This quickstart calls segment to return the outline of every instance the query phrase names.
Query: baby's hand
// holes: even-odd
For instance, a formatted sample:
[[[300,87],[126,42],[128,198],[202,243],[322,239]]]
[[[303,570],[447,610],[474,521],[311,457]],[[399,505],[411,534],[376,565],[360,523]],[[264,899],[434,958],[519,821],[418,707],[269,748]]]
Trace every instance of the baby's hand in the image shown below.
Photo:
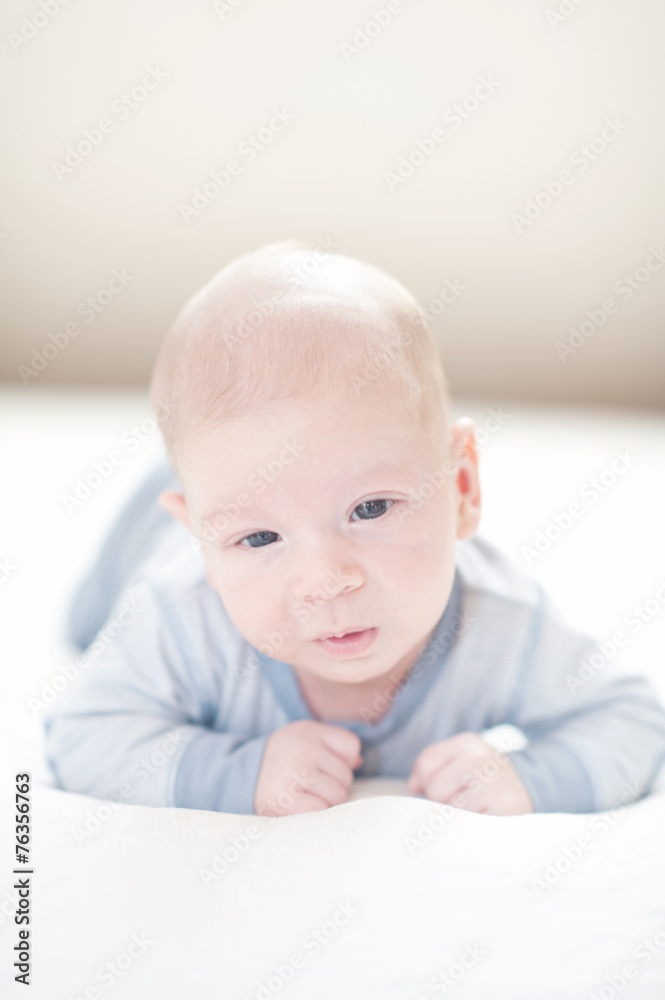
[[[416,759],[408,782],[409,791],[415,794],[424,794],[428,799],[471,811],[496,815],[509,815],[533,812],[533,804],[521,780],[508,755],[493,748],[475,733],[465,732],[425,747]]]
[[[353,770],[363,761],[360,753],[361,741],[355,734],[341,727],[310,720],[300,720],[278,728],[267,740],[255,790],[254,809],[257,815],[289,815],[324,809],[347,801],[347,790],[353,781]]]

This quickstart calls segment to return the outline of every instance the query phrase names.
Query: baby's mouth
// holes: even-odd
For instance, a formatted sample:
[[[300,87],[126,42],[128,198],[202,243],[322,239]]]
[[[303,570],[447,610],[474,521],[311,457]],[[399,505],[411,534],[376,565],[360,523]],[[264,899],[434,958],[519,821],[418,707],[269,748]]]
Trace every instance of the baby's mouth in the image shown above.
[[[365,652],[374,641],[377,631],[377,627],[348,630],[342,633],[325,635],[315,640],[316,644],[327,652],[337,657],[358,656]]]
[[[355,635],[367,630],[365,627],[356,627],[355,626],[340,631],[339,633],[327,633],[319,637],[319,639],[338,638],[342,638],[346,636]]]

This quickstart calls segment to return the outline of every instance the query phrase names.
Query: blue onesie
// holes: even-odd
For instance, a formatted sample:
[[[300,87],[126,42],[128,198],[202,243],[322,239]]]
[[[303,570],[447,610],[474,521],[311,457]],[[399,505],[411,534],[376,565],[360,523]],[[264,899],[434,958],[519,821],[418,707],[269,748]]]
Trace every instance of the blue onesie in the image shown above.
[[[129,803],[250,814],[263,751],[269,734],[295,720],[312,718],[292,667],[250,646],[231,621],[218,594],[206,581],[204,562],[187,531],[155,503],[161,489],[180,488],[169,465],[165,462],[156,467],[122,512],[72,605],[69,627],[72,640],[84,652],[78,657],[79,677],[51,707],[45,719],[47,756],[60,785],[68,790]],[[486,541],[458,541],[453,591],[434,634],[389,704],[361,721],[334,721],[359,735],[364,762],[355,775],[407,778],[417,755],[425,746],[463,731],[479,732],[506,722],[520,728],[529,744],[510,755],[538,811],[594,812],[635,800],[647,792],[665,756],[665,713],[648,681],[608,662],[591,639],[565,626],[538,586]]]

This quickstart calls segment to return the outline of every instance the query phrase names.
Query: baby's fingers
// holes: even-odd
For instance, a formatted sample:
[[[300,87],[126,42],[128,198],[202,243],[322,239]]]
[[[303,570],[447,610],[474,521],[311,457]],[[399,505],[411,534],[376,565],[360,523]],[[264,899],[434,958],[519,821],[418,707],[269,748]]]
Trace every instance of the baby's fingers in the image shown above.
[[[408,782],[408,790],[414,794],[421,794],[430,778],[439,768],[448,764],[454,757],[457,750],[456,744],[452,738],[428,745],[419,754],[414,762]]]
[[[308,787],[308,792],[318,798],[324,801],[327,807],[337,805],[347,801],[347,787],[329,774],[319,771],[314,774],[313,778]]]
[[[342,727],[320,722],[318,730],[325,746],[340,758],[349,766],[355,768],[362,762],[361,747],[361,741],[357,735]]]
[[[291,815],[315,811],[320,811],[329,808],[329,803],[319,796],[308,792],[309,793],[303,793],[295,797],[294,804],[287,810],[287,814]]]
[[[423,781],[423,791],[427,798],[437,802],[455,805],[461,804],[454,801],[459,796],[465,795],[465,789],[472,776],[468,766],[468,762],[461,758],[457,758],[439,768]]]

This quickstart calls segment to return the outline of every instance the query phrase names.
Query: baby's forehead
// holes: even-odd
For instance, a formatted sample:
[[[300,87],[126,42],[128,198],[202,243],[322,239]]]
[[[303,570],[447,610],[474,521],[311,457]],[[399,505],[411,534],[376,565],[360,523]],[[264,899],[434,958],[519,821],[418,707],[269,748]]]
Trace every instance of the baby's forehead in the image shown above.
[[[185,489],[196,510],[205,517],[211,511],[238,503],[244,507],[273,508],[275,503],[284,503],[288,509],[318,496],[319,501],[334,505],[358,491],[407,488],[420,481],[430,465],[436,466],[440,455],[430,439],[415,420],[402,420],[391,412],[389,401],[385,407],[373,411],[361,397],[352,410],[349,399],[338,409],[336,396],[329,398],[286,400],[258,413],[251,411],[192,434],[185,463]]]
[[[411,458],[431,449],[432,443],[421,422],[406,411],[389,387],[376,382],[358,394],[350,385],[316,387],[302,395],[273,399],[264,404],[243,408],[234,414],[194,425],[191,429],[188,442],[189,455],[194,459],[189,467],[205,476],[214,466],[222,480],[233,480],[236,470],[274,465],[273,474],[280,475],[297,457],[297,465],[305,478],[319,477],[324,470],[333,471],[343,479],[347,475],[360,475],[370,471],[408,465]]]

